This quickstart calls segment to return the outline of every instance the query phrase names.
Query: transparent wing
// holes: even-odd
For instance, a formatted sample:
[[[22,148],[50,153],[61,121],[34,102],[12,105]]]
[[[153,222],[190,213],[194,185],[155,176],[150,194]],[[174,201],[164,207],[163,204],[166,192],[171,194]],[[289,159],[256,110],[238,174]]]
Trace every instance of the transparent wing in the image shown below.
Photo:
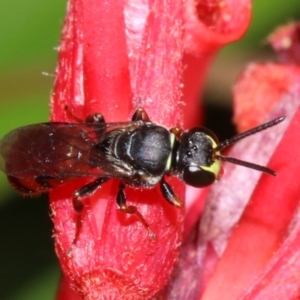
[[[135,122],[125,122],[127,123],[90,124],[50,123],[44,123],[26,126],[14,130],[7,134],[0,142],[0,169],[4,171],[7,175],[19,178],[32,179],[39,177],[60,178],[83,177],[99,176],[100,175],[111,177],[122,177],[127,176],[126,170],[121,167],[114,167],[104,154],[100,151],[96,151],[94,146],[100,142],[105,133],[115,130],[130,130],[136,127]]]

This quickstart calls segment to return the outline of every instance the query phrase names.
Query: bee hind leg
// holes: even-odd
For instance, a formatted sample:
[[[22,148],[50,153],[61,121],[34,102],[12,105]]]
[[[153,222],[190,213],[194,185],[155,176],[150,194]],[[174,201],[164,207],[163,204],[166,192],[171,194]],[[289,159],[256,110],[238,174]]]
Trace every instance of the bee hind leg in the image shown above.
[[[82,198],[83,198],[90,195],[94,193],[96,189],[104,183],[110,179],[106,177],[100,177],[95,180],[85,185],[79,189],[74,192],[72,200],[74,210],[76,211],[77,215],[76,225],[75,232],[75,236],[71,247],[72,249],[75,245],[78,239],[81,229],[82,223],[81,214],[84,208],[84,204],[82,200]]]

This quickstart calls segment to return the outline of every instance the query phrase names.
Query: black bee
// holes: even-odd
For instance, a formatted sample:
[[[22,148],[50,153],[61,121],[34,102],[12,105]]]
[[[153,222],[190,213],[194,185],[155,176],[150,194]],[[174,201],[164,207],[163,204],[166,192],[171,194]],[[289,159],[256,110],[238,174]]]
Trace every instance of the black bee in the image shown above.
[[[84,207],[82,198],[92,193],[109,179],[116,178],[120,180],[119,189],[116,198],[118,208],[124,212],[137,215],[150,232],[149,226],[134,206],[127,206],[125,190],[126,185],[145,188],[154,188],[158,183],[165,199],[174,206],[181,207],[182,203],[169,184],[165,181],[166,176],[177,176],[189,185],[201,188],[209,185],[219,178],[221,167],[221,161],[227,161],[274,175],[274,171],[266,167],[221,155],[223,149],[239,140],[275,125],[284,120],[283,116],[219,143],[214,133],[204,127],[198,127],[185,131],[177,126],[169,130],[164,127],[151,122],[145,111],[139,107],[133,116],[131,122],[115,123],[105,123],[103,116],[99,114],[87,117],[85,123],[71,123],[59,122],[35,124],[16,129],[7,134],[0,142],[0,167],[6,174],[10,183],[16,190],[25,195],[37,195],[48,191],[74,178],[83,177],[91,177],[95,179],[73,193],[73,205],[76,212],[80,213]]]

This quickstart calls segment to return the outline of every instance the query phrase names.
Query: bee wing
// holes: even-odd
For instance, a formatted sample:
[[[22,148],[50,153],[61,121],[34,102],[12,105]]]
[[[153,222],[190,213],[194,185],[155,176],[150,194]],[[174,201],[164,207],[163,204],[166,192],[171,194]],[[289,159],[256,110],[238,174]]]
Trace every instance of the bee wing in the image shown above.
[[[106,176],[109,177],[123,177],[125,170],[114,168],[114,174],[110,174],[112,169],[106,156],[100,152],[94,153],[93,148],[99,141],[105,132],[118,128],[130,127],[131,122],[126,123],[88,124],[54,123],[44,123],[26,126],[14,130],[7,134],[0,142],[0,167],[7,175],[19,178],[30,179],[34,179],[38,177],[55,178],[90,177]]]

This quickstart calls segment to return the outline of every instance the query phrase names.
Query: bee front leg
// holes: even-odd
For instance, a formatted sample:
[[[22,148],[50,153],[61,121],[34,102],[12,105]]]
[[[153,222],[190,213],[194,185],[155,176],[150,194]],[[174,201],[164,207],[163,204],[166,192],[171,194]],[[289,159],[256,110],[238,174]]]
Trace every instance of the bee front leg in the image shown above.
[[[95,180],[85,185],[76,191],[74,192],[72,200],[74,209],[77,213],[76,227],[75,232],[75,236],[72,244],[72,248],[75,245],[78,239],[82,224],[81,215],[81,214],[84,208],[84,204],[82,200],[82,198],[83,198],[90,195],[94,193],[97,188],[110,179],[111,178],[104,177],[100,177]]]
[[[127,206],[126,202],[125,185],[125,184],[121,182],[119,186],[119,190],[116,198],[118,207],[120,210],[126,213],[136,215],[147,230],[150,238],[153,240],[157,239],[154,233],[151,229],[149,225],[142,215],[137,209],[135,206]]]
[[[161,191],[164,197],[168,202],[177,207],[182,207],[182,202],[180,198],[175,194],[171,186],[162,178],[160,182],[160,185]]]

